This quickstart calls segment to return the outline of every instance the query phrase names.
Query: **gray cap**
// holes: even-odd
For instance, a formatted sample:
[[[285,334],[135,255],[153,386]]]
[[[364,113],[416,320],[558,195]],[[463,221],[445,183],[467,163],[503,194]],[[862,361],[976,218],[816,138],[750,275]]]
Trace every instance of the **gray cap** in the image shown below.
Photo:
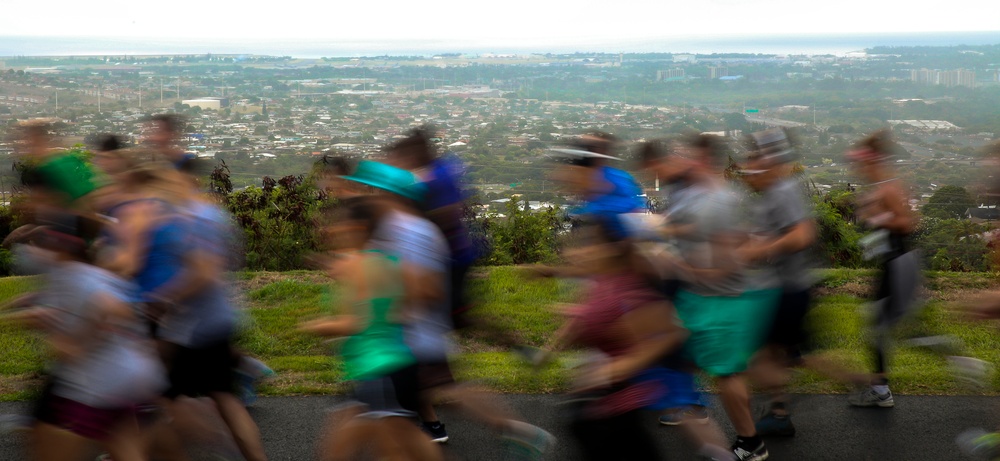
[[[792,147],[784,130],[777,128],[767,130],[753,133],[752,132],[751,137],[753,145],[752,147],[769,166],[779,165],[794,161],[798,158]]]

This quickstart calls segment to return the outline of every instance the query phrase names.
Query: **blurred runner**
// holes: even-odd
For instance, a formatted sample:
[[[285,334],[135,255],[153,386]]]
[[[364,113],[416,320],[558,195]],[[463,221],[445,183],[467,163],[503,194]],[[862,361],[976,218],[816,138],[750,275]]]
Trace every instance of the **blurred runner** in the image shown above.
[[[753,369],[754,381],[772,394],[767,414],[756,425],[759,435],[794,435],[795,429],[789,416],[788,397],[784,392],[790,377],[789,368],[800,364],[810,345],[808,329],[805,323],[812,297],[811,290],[815,282],[812,272],[813,265],[807,253],[816,239],[816,225],[801,185],[791,174],[795,154],[784,131],[774,129],[751,134],[747,163],[741,172],[745,182],[755,194],[750,199],[751,223],[751,239],[739,248],[740,258],[749,263],[748,284],[753,289],[782,289],[765,347],[756,356]]]
[[[676,251],[676,237],[690,230],[692,215],[685,211],[694,206],[700,189],[683,179],[684,163],[669,159],[671,152],[676,153],[678,146],[662,141],[650,141],[640,145],[639,156],[643,168],[663,180],[667,192],[664,214],[665,222],[659,230],[665,241],[650,260],[657,269],[658,279],[657,288],[672,304],[682,284],[682,275],[669,265],[659,268],[660,258],[654,257],[661,252]],[[660,424],[668,426],[681,426],[704,455],[718,460],[732,458],[732,453],[726,453],[722,447],[726,446],[725,437],[715,422],[711,420],[702,396],[698,390],[694,374],[695,366],[677,349],[662,359],[664,383],[669,391],[662,405],[666,407],[659,419]]]
[[[660,374],[663,370],[654,366],[663,356],[683,343],[686,333],[678,324],[669,303],[653,289],[645,275],[634,267],[634,249],[631,242],[618,231],[621,225],[607,222],[611,217],[585,219],[577,231],[576,248],[567,251],[566,256],[578,275],[587,274],[590,286],[585,297],[586,304],[565,310],[568,318],[549,344],[553,351],[569,345],[582,346],[597,352],[582,365],[571,393],[571,429],[584,460],[661,460],[655,443],[645,429],[643,410],[657,405],[670,392]]]
[[[184,459],[176,430],[182,426],[178,421],[204,419],[206,408],[217,409],[241,452],[249,460],[266,460],[258,429],[239,398],[233,394],[234,378],[233,369],[237,364],[231,344],[236,318],[224,274],[233,258],[229,241],[236,233],[225,211],[199,196],[190,176],[168,165],[148,163],[129,171],[122,180],[121,198],[107,214],[118,220],[103,256],[105,266],[133,276],[140,288],[140,300],[145,304],[151,334],[159,340],[161,355],[168,367],[170,386],[165,395],[170,402],[167,409],[174,424],[159,431],[159,441],[179,459]],[[182,397],[208,397],[215,403],[214,407],[205,407]]]
[[[886,130],[880,130],[859,141],[847,155],[858,175],[867,182],[858,201],[858,215],[862,222],[872,232],[860,240],[866,259],[877,261],[881,268],[874,301],[876,310],[873,326],[874,337],[872,346],[875,368],[868,385],[848,400],[855,406],[888,408],[895,405],[889,386],[888,371],[888,351],[891,346],[893,328],[914,311],[918,304],[917,296],[921,281],[919,257],[909,241],[918,221],[908,202],[909,195],[906,187],[895,174],[889,162],[894,148],[890,133]]]
[[[374,187],[379,192],[369,197],[379,220],[371,239],[370,247],[400,258],[406,284],[409,321],[405,330],[406,341],[418,362],[418,380],[421,391],[421,402],[418,412],[425,429],[436,442],[446,442],[449,436],[434,410],[433,402],[442,398],[453,400],[469,415],[497,431],[504,437],[516,459],[537,459],[554,445],[554,438],[540,428],[518,421],[509,409],[503,407],[485,394],[469,386],[456,383],[447,357],[453,348],[449,334],[452,328],[448,286],[450,261],[448,248],[443,236],[436,226],[419,213],[417,206],[423,199],[425,188],[411,172],[390,165],[362,160],[354,174],[343,179]]]
[[[404,323],[407,317],[405,275],[400,259],[373,247],[371,238],[379,222],[376,203],[369,198],[354,198],[346,204],[328,234],[336,238],[333,245],[340,258],[330,262],[329,274],[352,292],[342,297],[339,316],[304,323],[299,329],[318,335],[349,338],[342,349],[346,377],[354,383],[353,398],[355,403],[342,408],[333,415],[320,451],[320,460],[353,460],[365,446],[374,445],[382,458],[396,460],[442,460],[440,449],[410,421],[415,418],[420,400],[418,385],[417,362],[404,338]]]
[[[668,233],[674,237],[679,257],[667,258],[665,262],[682,282],[675,296],[675,306],[685,328],[689,330],[690,336],[685,346],[685,354],[699,368],[714,378],[724,407],[738,435],[731,449],[739,461],[768,459],[768,451],[757,434],[750,411],[750,395],[744,375],[750,358],[761,344],[777,298],[776,290],[748,290],[743,267],[737,257],[737,247],[746,237],[741,227],[739,195],[726,183],[723,174],[727,160],[714,136],[697,135],[690,137],[664,160],[669,165],[661,169],[662,178],[671,183],[684,185],[684,194],[690,194],[686,206],[673,208],[669,218]]]
[[[133,301],[134,287],[123,279],[92,264],[88,244],[83,238],[41,226],[24,238],[32,244],[31,256],[39,267],[48,267],[42,289],[33,301],[33,307],[8,316],[27,323],[43,331],[54,353],[54,362],[50,368],[51,376],[37,404],[30,446],[34,459],[58,461],[80,458],[89,452],[87,440],[99,442],[117,461],[138,461],[147,459],[146,442],[138,423],[138,407],[154,400],[166,383],[163,369],[157,358],[154,345],[146,336]]]
[[[615,217],[608,221],[619,227],[615,231],[633,234],[638,225],[633,222],[645,218],[645,204],[641,189],[633,177],[627,171],[611,166],[620,160],[614,153],[618,140],[609,134],[600,132],[592,132],[584,135],[577,139],[567,148],[556,148],[551,151],[563,164],[552,171],[552,179],[562,185],[569,193],[578,196],[583,203],[572,211],[575,216],[584,217]]]
[[[186,153],[180,146],[180,139],[185,126],[185,121],[182,115],[170,113],[163,113],[150,116],[144,128],[144,141],[152,151],[151,157],[143,160],[148,160],[166,162],[179,169],[183,168],[186,163],[197,158],[195,155]]]

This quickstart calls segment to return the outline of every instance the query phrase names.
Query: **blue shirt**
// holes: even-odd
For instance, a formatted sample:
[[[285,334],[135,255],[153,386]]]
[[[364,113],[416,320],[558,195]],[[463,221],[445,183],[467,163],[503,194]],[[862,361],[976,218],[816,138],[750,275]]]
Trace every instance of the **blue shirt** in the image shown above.
[[[427,188],[424,203],[424,209],[430,211],[454,205],[461,206],[464,199],[459,176],[460,167],[457,160],[438,158],[430,165],[430,172],[423,182]],[[477,257],[468,229],[458,216],[448,216],[449,222],[439,223],[442,231],[446,237],[454,264],[462,266],[471,265]]]
[[[604,180],[612,186],[611,190],[605,193],[587,198],[587,202],[575,212],[580,215],[593,215],[607,220],[612,225],[612,230],[624,236],[628,233],[616,215],[627,213],[640,212],[644,207],[644,203],[639,186],[630,174],[622,170],[602,165],[601,170]]]
[[[171,216],[164,223],[154,228],[149,235],[149,242],[144,264],[135,276],[135,282],[139,287],[142,294],[142,301],[150,301],[146,296],[178,274],[184,268],[184,256],[191,246],[185,240],[189,235],[187,222],[181,216]]]

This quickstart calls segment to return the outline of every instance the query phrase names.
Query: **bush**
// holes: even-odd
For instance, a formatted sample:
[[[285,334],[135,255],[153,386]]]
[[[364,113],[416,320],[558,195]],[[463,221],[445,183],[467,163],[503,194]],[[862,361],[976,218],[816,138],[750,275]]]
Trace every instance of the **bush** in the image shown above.
[[[813,201],[818,229],[818,239],[815,247],[817,255],[825,267],[842,268],[854,268],[866,266],[861,250],[858,244],[861,234],[853,221],[853,191],[832,191],[824,196],[814,195]]]
[[[484,253],[481,263],[489,265],[502,265],[523,264],[552,261],[558,257],[558,236],[562,223],[559,213],[553,209],[534,211],[522,206],[513,196],[506,205],[504,217],[484,217],[475,225],[485,236],[489,253]]]
[[[327,197],[303,176],[286,176],[276,181],[269,177],[264,177],[262,188],[252,187],[225,195],[225,205],[243,231],[245,259],[245,269],[281,271],[305,268],[305,256],[319,249],[319,243],[314,224],[318,219],[322,208],[327,202]]]

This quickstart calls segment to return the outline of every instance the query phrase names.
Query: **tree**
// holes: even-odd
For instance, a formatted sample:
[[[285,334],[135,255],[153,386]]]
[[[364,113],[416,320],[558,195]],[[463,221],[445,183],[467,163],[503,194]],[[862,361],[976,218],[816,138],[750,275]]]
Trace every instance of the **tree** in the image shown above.
[[[990,264],[990,250],[988,242],[982,236],[989,230],[989,226],[973,223],[968,220],[928,218],[922,220],[913,236],[916,247],[922,250],[926,267],[933,270],[964,271],[983,271],[991,269]]]
[[[967,209],[973,206],[974,200],[964,187],[947,185],[938,189],[930,198],[927,205],[924,206],[922,211],[925,217],[929,217],[943,219],[959,219],[964,217]]]

